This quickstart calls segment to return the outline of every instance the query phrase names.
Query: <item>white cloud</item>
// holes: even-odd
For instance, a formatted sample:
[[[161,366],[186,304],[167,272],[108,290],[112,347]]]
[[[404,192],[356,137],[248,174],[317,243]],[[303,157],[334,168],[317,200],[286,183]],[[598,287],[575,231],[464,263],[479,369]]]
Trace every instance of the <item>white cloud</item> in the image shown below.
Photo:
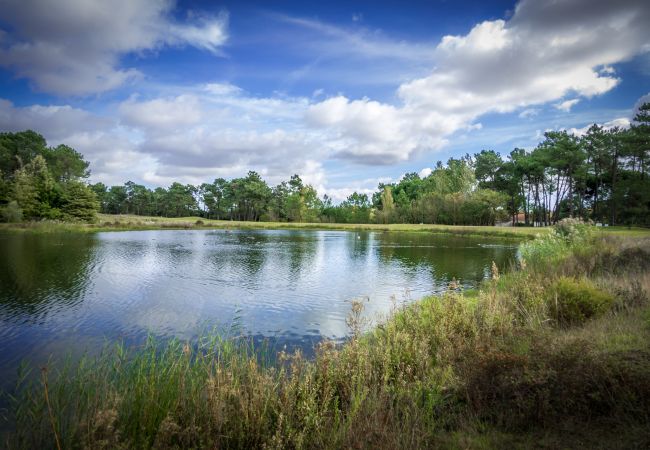
[[[308,123],[324,130],[327,137],[325,144],[337,157],[372,164],[391,164],[407,160],[418,149],[434,149],[439,148],[446,142],[438,136],[445,134],[444,129],[450,126],[443,116],[432,118],[434,114],[419,116],[405,109],[367,99],[353,100],[338,95],[312,105],[308,109],[306,117]],[[426,131],[435,131],[430,136]]]
[[[199,123],[202,117],[201,108],[198,98],[192,95],[181,95],[177,97],[168,99],[163,98],[159,98],[149,101],[139,102],[133,97],[119,106],[119,110],[123,123],[130,126],[139,127],[149,130],[158,131],[182,128]]]
[[[580,102],[580,99],[572,99],[564,101],[554,104],[555,108],[561,111],[568,112],[570,112],[571,108],[575,105]]]
[[[511,20],[486,21],[476,25],[465,36],[445,36],[434,51],[435,68],[429,76],[402,84],[397,91],[402,103],[399,107],[366,100],[351,100],[339,96],[310,107],[310,120],[331,132],[333,141],[340,147],[339,156],[367,163],[392,163],[409,159],[415,151],[440,148],[455,131],[474,129],[473,121],[481,115],[491,112],[503,113],[559,100],[572,93],[576,98],[559,103],[557,107],[567,111],[583,97],[590,97],[608,92],[620,82],[608,67],[650,49],[650,7],[646,1],[631,0],[614,3],[577,0],[550,3],[523,0],[517,6]]]
[[[433,171],[432,169],[427,167],[428,168],[424,168],[418,172],[418,174],[420,177],[421,178],[425,178],[429,176],[432,172]]]
[[[380,31],[363,28],[347,29],[316,20],[279,14],[270,14],[271,17],[288,24],[326,36],[328,40],[303,40],[298,43],[310,48],[317,47],[321,55],[328,56],[340,56],[351,54],[365,59],[383,57],[404,61],[429,61],[433,54],[431,46],[427,43],[413,43],[393,40],[384,35]]]
[[[307,99],[296,97],[276,97],[260,98],[251,96],[239,87],[228,84],[210,84],[185,89],[182,94],[175,96],[161,96],[144,99],[135,96],[119,105],[120,123],[138,134],[137,150],[156,159],[155,168],[147,172],[144,180],[149,183],[164,184],[180,179],[185,182],[198,183],[220,176],[225,177],[243,176],[249,170],[256,170],[273,185],[296,172],[311,182],[323,186],[326,181],[322,167],[315,161],[327,159],[328,155],[319,141],[320,134],[312,130],[302,122],[308,103]]]
[[[608,71],[598,72],[597,68],[626,60],[645,49],[650,37],[650,29],[646,26],[650,19],[650,7],[643,1],[609,2],[595,2],[588,0],[576,0],[560,2],[539,2],[524,0],[517,5],[513,17],[507,22],[502,20],[488,21],[478,24],[465,36],[445,36],[436,50],[436,68],[430,76],[401,85],[399,92],[406,104],[432,108],[452,114],[474,118],[489,111],[506,112],[531,105],[541,104],[562,98],[568,93],[589,97],[609,91],[620,81]]]
[[[236,86],[229,83],[209,83],[204,86],[205,91],[211,94],[218,96],[236,95],[242,92],[242,89]]]
[[[8,100],[0,99],[0,129],[4,131],[22,131],[26,129],[32,129],[47,136],[51,140],[59,142],[65,138],[75,133],[90,132],[112,125],[114,121],[98,117],[84,110],[65,105],[50,105],[46,106],[36,105],[25,107],[16,107]]]
[[[540,110],[536,108],[528,108],[521,111],[518,115],[518,117],[522,118],[527,119],[537,116],[539,114]]]
[[[191,45],[217,54],[227,38],[227,14],[214,17],[189,17],[187,21],[181,23],[172,18],[173,0],[118,0],[110,1],[62,0],[53,5],[49,0],[7,0],[0,3],[0,16],[12,33],[5,32],[0,45],[0,65],[13,69],[18,76],[30,79],[39,90],[61,95],[83,95],[107,91],[143,76],[137,69],[120,66],[120,57],[128,53],[159,49],[169,45]]]
[[[620,117],[597,125],[601,126],[605,130],[610,130],[616,127],[621,129],[625,129],[629,128],[631,122],[629,118],[624,117]],[[581,128],[577,128],[573,127],[568,129],[567,132],[576,136],[581,136],[585,135],[593,124],[589,124]],[[554,131],[552,130],[545,130],[548,131]]]

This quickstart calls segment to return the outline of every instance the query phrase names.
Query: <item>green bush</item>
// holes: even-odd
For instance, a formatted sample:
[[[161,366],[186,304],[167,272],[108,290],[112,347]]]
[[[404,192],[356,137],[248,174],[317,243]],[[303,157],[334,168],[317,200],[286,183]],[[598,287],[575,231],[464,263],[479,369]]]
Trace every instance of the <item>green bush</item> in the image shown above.
[[[588,319],[601,315],[611,308],[614,302],[614,296],[602,291],[586,280],[578,280],[566,277],[562,277],[555,282],[549,290],[550,294],[548,299],[551,315],[559,324],[579,324],[583,323]]]
[[[14,223],[21,222],[23,218],[23,214],[22,210],[16,201],[10,201],[2,210],[2,217],[5,222]]]
[[[574,241],[583,239],[591,233],[592,228],[590,224],[584,222],[580,219],[570,218],[565,218],[558,222],[554,227],[554,233],[568,241]]]

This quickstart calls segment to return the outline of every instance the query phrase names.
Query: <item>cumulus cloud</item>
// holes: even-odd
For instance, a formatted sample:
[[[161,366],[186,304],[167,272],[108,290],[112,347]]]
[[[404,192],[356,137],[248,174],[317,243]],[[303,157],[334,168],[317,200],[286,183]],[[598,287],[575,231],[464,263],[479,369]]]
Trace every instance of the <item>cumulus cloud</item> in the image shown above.
[[[432,169],[427,167],[428,168],[424,168],[419,171],[418,174],[420,177],[421,178],[425,178],[429,176],[433,171]]]
[[[104,92],[138,78],[142,75],[137,69],[120,66],[120,57],[128,53],[159,49],[171,45],[189,45],[217,53],[227,38],[227,15],[223,14],[215,17],[193,15],[183,22],[176,21],[171,14],[175,3],[169,0],[117,0],[111,1],[67,0],[57,1],[55,6],[48,0],[7,0],[0,3],[0,23],[5,31],[0,47],[0,65],[13,69],[19,77],[29,78],[39,90],[60,95],[81,95]]]
[[[567,100],[554,104],[554,107],[559,110],[566,112],[570,112],[571,108],[575,105],[580,102],[580,99],[569,99],[571,100]]]
[[[601,126],[605,130],[610,130],[614,128],[625,129],[629,128],[631,123],[630,119],[625,117],[620,117],[597,125]],[[568,133],[579,137],[585,135],[593,124],[590,124],[580,128],[573,127],[567,130]],[[545,130],[548,131],[553,131],[551,130]]]
[[[143,102],[139,102],[133,97],[119,106],[119,111],[124,124],[135,127],[141,127],[155,132],[158,131],[182,128],[193,125],[201,121],[202,116],[201,109],[198,98],[192,95],[181,95],[174,98],[159,98]]]
[[[156,156],[162,173],[168,166],[171,171],[188,172],[197,168],[201,172],[230,170],[231,175],[239,175],[240,168],[245,167],[274,175],[302,165],[298,161],[327,156],[316,150],[309,151],[309,158],[301,158],[308,150],[317,147],[315,134],[300,122],[308,101],[301,98],[259,98],[251,96],[241,89],[229,84],[216,83],[195,87],[180,95],[141,99],[133,97],[119,105],[120,123],[140,133],[141,137],[139,147],[142,152]]]
[[[482,115],[491,112],[504,113],[527,107],[530,112],[522,111],[522,118],[532,114],[532,106],[559,100],[570,94],[577,98],[557,103],[557,108],[567,111],[583,97],[590,97],[608,92],[620,82],[610,64],[622,62],[650,49],[650,6],[643,0],[627,0],[619,2],[580,0],[545,2],[522,0],[517,6],[511,19],[487,21],[477,24],[464,36],[445,36],[436,48],[433,57],[435,68],[429,76],[413,80],[399,86],[397,93],[402,103],[394,106],[367,100],[350,100],[344,97],[331,98],[311,107],[308,116],[313,123],[329,130],[335,145],[341,147],[338,156],[366,163],[392,163],[409,159],[415,151],[439,148],[455,132],[474,128],[473,121]]]
[[[643,0],[630,0],[613,3],[605,1],[579,0],[547,2],[524,0],[517,4],[513,17],[509,21],[499,20],[483,22],[477,25],[465,36],[445,36],[436,49],[436,68],[430,76],[400,86],[399,94],[406,103],[473,118],[490,111],[509,112],[518,108],[557,100],[569,93],[589,97],[607,92],[620,82],[611,71],[599,69],[628,59],[641,52],[647,51],[650,43],[650,29],[646,26],[650,19],[650,7]]]
[[[527,119],[537,116],[539,114],[540,110],[536,108],[528,108],[521,111],[518,115],[518,117],[522,118]]]
[[[431,115],[423,116],[412,114],[406,109],[366,99],[350,100],[343,96],[329,98],[321,102],[310,105],[305,117],[312,126],[324,129],[328,139],[325,144],[338,158],[347,159],[369,164],[391,164],[407,160],[413,152],[421,148],[435,149],[441,147],[446,141],[440,137],[444,132],[429,135],[425,132],[427,128],[431,130],[444,130],[448,125],[444,118],[438,117],[436,122],[430,121]]]
[[[68,105],[35,105],[24,107],[17,107],[8,100],[0,99],[0,129],[4,131],[21,131],[27,129],[36,130],[54,141],[61,141],[72,134],[90,132],[112,126],[114,121],[96,116],[82,109],[74,108]]]

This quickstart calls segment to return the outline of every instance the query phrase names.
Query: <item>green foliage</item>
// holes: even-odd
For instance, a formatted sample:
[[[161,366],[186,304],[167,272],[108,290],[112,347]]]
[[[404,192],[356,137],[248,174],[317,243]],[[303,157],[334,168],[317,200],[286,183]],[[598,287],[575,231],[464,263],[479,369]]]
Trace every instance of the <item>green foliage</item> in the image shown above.
[[[610,294],[604,292],[596,287],[588,281],[583,279],[578,280],[567,277],[560,277],[548,290],[548,301],[552,317],[560,324],[567,325],[582,324],[587,320],[601,315],[610,309],[614,302],[614,297]]]
[[[22,210],[16,201],[12,199],[6,206],[2,208],[2,216],[4,221],[10,223],[16,223],[21,222],[23,218],[23,214]]]
[[[67,145],[60,145],[54,148],[48,148],[44,154],[44,156],[48,164],[52,177],[57,181],[64,182],[81,178],[87,178],[90,174],[88,168],[90,163],[83,159],[83,155]]]
[[[43,137],[31,131],[18,133],[0,133],[0,171],[2,175],[0,186],[0,204],[7,203],[3,210],[13,212],[2,216],[7,221],[53,219],[92,220],[99,207],[94,199],[94,195],[80,180],[88,176],[88,164],[78,152],[68,146],[62,145],[49,149]]]
[[[593,226],[586,224],[580,220],[567,218],[559,222],[553,228],[551,232],[540,236],[535,240],[523,243],[520,247],[520,254],[522,259],[528,264],[538,268],[550,266],[554,264],[560,259],[566,257],[571,251],[586,246],[589,242],[593,235]]]
[[[554,227],[554,233],[569,243],[574,243],[583,241],[588,238],[593,230],[593,227],[579,219],[567,218],[558,222]]]
[[[70,181],[65,185],[65,189],[62,196],[62,208],[63,214],[66,219],[74,221],[95,222],[97,217],[97,212],[99,208],[99,204],[95,192],[85,184],[78,181]]]

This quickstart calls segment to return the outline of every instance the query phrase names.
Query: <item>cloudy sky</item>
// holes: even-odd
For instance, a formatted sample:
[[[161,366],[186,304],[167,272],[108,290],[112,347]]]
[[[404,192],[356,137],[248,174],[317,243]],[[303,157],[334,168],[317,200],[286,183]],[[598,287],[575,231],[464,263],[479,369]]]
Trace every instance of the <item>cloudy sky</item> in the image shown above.
[[[254,169],[274,184],[296,172],[320,191],[340,200],[355,190],[370,192],[382,181],[396,180],[405,172],[426,172],[439,160],[491,148],[506,154],[515,147],[534,147],[544,130],[565,128],[579,130],[591,123],[626,125],[636,104],[650,93],[650,3],[646,0],[570,0],[377,2],[307,2],[303,1],[215,2],[159,0],[1,0],[0,5],[0,131],[37,130],[52,144],[66,143],[78,149],[91,163],[91,180],[120,185],[129,179],[153,187],[178,181],[196,184],[219,177],[232,178]]]

